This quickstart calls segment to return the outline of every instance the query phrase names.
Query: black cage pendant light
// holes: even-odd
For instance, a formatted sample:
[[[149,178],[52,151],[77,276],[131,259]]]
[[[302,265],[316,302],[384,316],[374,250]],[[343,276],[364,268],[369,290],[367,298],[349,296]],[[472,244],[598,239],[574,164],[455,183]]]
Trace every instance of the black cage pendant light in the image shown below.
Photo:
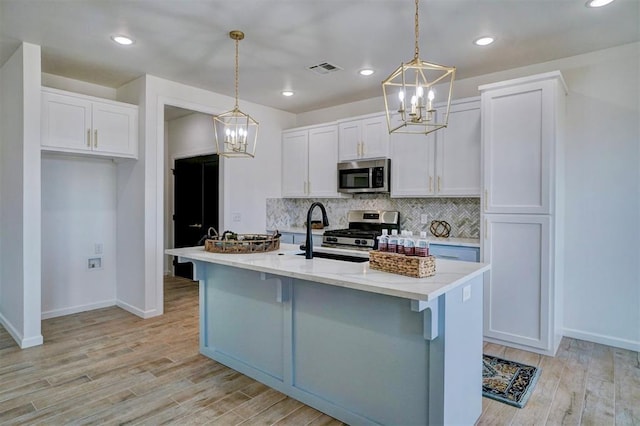
[[[444,66],[424,61],[419,58],[419,19],[418,6],[419,0],[415,0],[415,37],[414,58],[407,63],[403,63],[382,83],[389,133],[404,133],[427,134],[447,126],[453,85],[455,77],[455,67]],[[436,112],[436,106],[441,107]]]
[[[235,105],[233,109],[229,111],[213,117],[216,142],[216,154],[226,157],[254,157],[255,153],[259,123],[250,116],[239,109],[238,102],[238,49],[239,41],[245,37],[242,31],[234,30],[229,33],[230,38],[235,40]]]

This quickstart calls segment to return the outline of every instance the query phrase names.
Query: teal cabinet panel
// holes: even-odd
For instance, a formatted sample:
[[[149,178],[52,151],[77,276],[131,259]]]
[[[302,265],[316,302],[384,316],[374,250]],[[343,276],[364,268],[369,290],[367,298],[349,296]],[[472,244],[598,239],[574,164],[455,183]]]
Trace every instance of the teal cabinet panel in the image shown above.
[[[475,247],[458,246],[435,244],[430,244],[430,254],[434,255],[436,258],[454,260],[476,262],[480,262],[480,249]]]

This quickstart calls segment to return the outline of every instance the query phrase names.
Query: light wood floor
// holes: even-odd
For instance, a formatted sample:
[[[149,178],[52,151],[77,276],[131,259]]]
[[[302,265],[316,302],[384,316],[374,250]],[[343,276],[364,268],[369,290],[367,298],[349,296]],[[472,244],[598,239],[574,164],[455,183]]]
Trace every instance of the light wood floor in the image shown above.
[[[199,354],[198,349],[198,286],[186,280],[169,278],[165,283],[165,316],[144,320],[114,307],[42,321],[45,345],[21,351],[5,330],[0,326],[0,425],[43,424],[49,425],[68,424],[217,424],[338,425],[342,423]],[[490,344],[485,344],[485,352],[542,367],[542,375],[526,407],[519,409],[483,398],[483,413],[477,424],[622,425],[640,425],[640,364],[638,353],[565,338],[557,357],[551,358]]]

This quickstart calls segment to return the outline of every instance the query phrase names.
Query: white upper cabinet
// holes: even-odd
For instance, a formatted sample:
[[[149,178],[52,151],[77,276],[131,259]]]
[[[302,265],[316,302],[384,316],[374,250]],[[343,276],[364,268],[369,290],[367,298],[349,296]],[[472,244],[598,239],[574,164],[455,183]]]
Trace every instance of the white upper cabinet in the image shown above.
[[[553,150],[555,146],[557,127],[556,123],[558,90],[558,80],[548,79],[502,87],[498,84],[483,86],[482,90],[484,191],[484,211],[488,213],[521,213],[548,214],[553,212],[555,169],[555,154]]]
[[[432,133],[427,135],[417,134],[406,134],[394,133],[390,135],[391,163],[391,197],[417,197],[434,195],[435,161],[435,137]]]
[[[306,193],[308,176],[308,131],[287,131],[282,133],[282,197],[306,197]]]
[[[387,124],[385,115],[376,114],[375,116],[344,121],[339,123],[339,161],[346,161],[373,158],[387,158],[389,153],[389,137]]]
[[[479,98],[470,98],[453,102],[451,106],[448,127],[428,134],[405,134],[395,133],[390,136],[391,166],[391,197],[455,196],[480,196],[481,184],[480,168],[481,162],[480,103]],[[444,110],[438,107],[435,114],[441,114]]]
[[[481,190],[481,135],[480,102],[478,98],[453,104],[450,108],[448,127],[435,132],[436,140],[436,178],[435,189],[438,196],[480,196]],[[441,107],[437,112],[441,114],[445,111]]]
[[[309,167],[308,165],[308,186],[307,190],[309,196],[324,197],[339,197],[343,195],[337,192],[337,171],[338,131],[337,126],[331,125],[311,129],[309,130],[308,149]]]
[[[41,146],[43,150],[111,157],[138,158],[138,106],[100,99],[53,89],[45,88],[42,91],[41,130]]]
[[[338,134],[338,130],[335,124],[321,126],[304,129],[290,130],[282,132],[282,197],[342,197],[337,191]]]

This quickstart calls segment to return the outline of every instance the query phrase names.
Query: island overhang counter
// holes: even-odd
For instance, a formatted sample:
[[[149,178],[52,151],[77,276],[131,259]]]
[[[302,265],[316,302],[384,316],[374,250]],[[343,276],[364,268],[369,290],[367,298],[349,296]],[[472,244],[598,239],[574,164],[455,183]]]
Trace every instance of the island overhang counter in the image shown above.
[[[179,262],[193,262],[195,279],[199,281],[200,337],[201,353],[296,399],[351,425],[362,424],[420,425],[429,424],[473,424],[481,414],[482,346],[482,309],[483,275],[490,269],[488,264],[442,260],[436,260],[436,276],[416,279],[369,269],[369,264],[296,256],[301,251],[294,245],[282,244],[279,251],[249,254],[223,254],[207,252],[201,247],[165,250],[167,254],[177,256]]]

